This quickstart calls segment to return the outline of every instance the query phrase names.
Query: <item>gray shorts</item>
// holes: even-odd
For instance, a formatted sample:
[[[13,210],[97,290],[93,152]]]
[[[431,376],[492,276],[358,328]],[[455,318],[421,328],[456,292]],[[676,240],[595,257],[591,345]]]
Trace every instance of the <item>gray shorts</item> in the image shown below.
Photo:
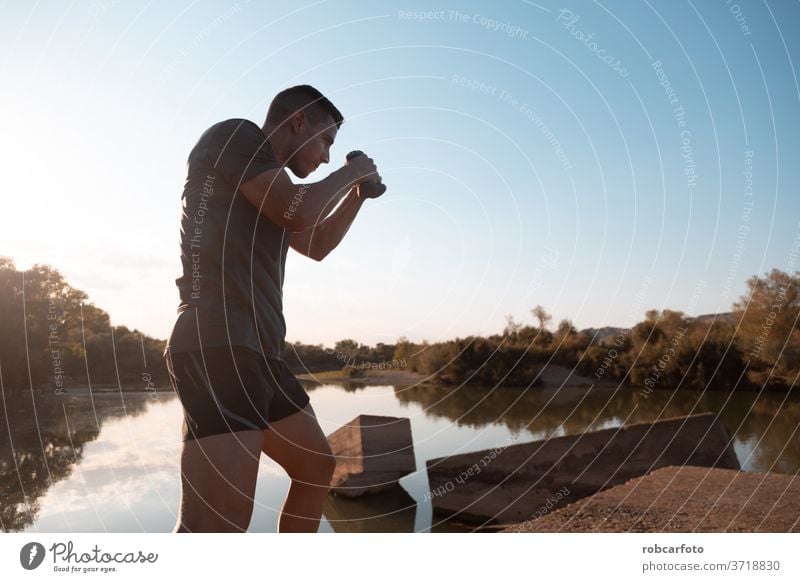
[[[220,434],[249,430],[267,430],[269,422],[283,419],[303,409],[309,402],[309,396],[283,360],[271,359],[243,346],[224,346],[203,349],[202,351],[172,352],[168,350],[164,356],[172,386],[181,401],[184,411],[182,437],[184,441]]]

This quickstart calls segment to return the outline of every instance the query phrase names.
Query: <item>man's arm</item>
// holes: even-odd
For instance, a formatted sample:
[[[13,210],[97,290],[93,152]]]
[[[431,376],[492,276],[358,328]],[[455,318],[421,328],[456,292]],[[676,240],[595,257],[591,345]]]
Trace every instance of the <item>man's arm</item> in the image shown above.
[[[324,259],[341,241],[349,229],[362,205],[364,200],[357,195],[356,189],[353,187],[336,210],[317,225],[301,232],[291,232],[290,245],[296,251],[317,261]]]
[[[251,204],[274,223],[292,232],[302,232],[319,223],[321,217],[327,215],[347,194],[354,184],[365,179],[379,178],[374,162],[366,156],[358,156],[319,182],[308,184],[294,185],[283,168],[277,168],[265,171],[239,186],[239,190]]]

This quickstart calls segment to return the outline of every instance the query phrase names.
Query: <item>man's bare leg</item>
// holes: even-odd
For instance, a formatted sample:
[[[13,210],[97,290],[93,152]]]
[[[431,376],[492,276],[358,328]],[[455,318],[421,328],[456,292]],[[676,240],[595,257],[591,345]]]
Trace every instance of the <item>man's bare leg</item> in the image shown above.
[[[329,489],[336,462],[326,438],[309,403],[303,410],[279,421],[271,422],[270,427],[263,435],[263,452],[283,467],[291,479],[290,489],[282,509],[278,528],[278,532],[317,532],[322,513],[324,500]]]
[[[221,434],[184,442],[181,457],[182,490],[178,521],[174,532],[239,532],[247,530],[252,514],[263,432],[258,429],[238,432]]]

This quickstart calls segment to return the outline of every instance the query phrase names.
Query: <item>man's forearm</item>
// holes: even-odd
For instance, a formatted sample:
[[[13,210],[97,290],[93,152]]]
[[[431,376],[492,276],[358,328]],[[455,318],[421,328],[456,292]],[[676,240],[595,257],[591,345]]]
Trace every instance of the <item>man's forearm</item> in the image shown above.
[[[315,224],[321,216],[325,216],[347,195],[353,184],[353,174],[346,165],[338,170],[332,173],[322,181],[310,184],[298,184],[294,197],[290,200],[288,209],[283,216],[290,219],[294,218],[302,224]]]
[[[315,228],[310,242],[311,252],[319,261],[331,252],[341,241],[347,232],[363,204],[364,200],[358,197],[355,189],[351,189],[338,208]]]

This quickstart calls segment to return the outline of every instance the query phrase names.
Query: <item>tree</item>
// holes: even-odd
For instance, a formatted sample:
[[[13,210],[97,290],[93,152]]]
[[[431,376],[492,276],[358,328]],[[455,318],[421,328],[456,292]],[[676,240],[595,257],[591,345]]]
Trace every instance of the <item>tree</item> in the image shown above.
[[[350,339],[344,339],[336,342],[334,348],[336,352],[345,356],[351,357],[355,357],[358,353],[360,348],[359,343],[354,340]]]
[[[123,380],[137,380],[132,386],[140,386],[142,374],[146,372],[152,380],[166,383],[167,375],[162,356],[164,342],[123,327],[112,328],[109,315],[91,303],[86,293],[69,285],[58,271],[47,265],[35,265],[27,271],[18,271],[10,258],[0,256],[0,319],[3,323],[3,332],[0,336],[0,371],[4,383],[10,391],[49,387],[59,390],[75,384],[116,382],[118,377]]]
[[[570,336],[578,333],[577,330],[569,319],[562,319],[559,323],[555,334],[555,338],[558,343],[560,343],[564,340]]]
[[[774,268],[765,277],[753,276],[747,282],[749,292],[745,293],[733,307],[739,316],[739,345],[746,359],[750,360],[752,366],[760,380],[793,385],[800,360],[800,271],[793,275]]]
[[[516,338],[523,324],[515,321],[512,314],[508,314],[506,317],[506,326],[503,333],[503,336],[512,338]]]
[[[541,305],[537,305],[536,307],[531,310],[532,315],[536,318],[539,323],[539,328],[540,332],[544,331],[549,322],[552,320],[552,316],[546,312],[546,311]]]

